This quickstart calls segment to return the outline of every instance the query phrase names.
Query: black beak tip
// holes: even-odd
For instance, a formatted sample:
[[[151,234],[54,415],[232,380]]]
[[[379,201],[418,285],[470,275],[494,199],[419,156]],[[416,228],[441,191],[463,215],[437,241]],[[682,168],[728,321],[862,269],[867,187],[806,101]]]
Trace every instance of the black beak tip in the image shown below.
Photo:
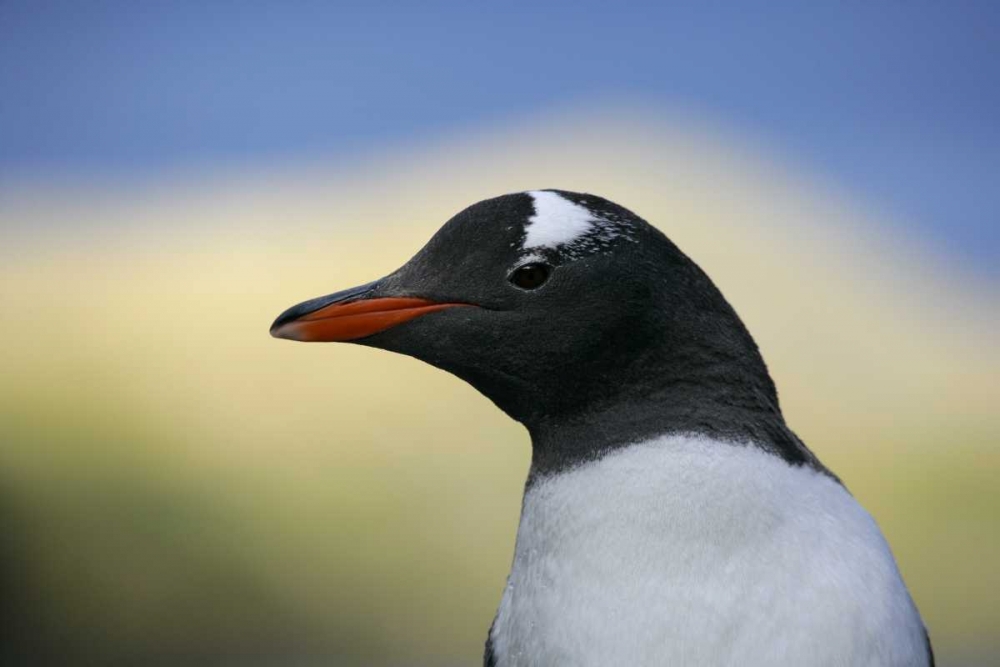
[[[306,313],[300,310],[301,303],[286,310],[279,315],[270,326],[269,332],[272,337],[278,338],[282,338],[280,331],[285,325],[297,319]]]
[[[371,294],[378,285],[379,281],[375,281],[370,283],[306,301],[288,308],[275,319],[270,328],[270,335],[276,338],[286,338],[282,333],[281,329],[286,325],[309,314],[334,303],[353,301],[370,298]]]

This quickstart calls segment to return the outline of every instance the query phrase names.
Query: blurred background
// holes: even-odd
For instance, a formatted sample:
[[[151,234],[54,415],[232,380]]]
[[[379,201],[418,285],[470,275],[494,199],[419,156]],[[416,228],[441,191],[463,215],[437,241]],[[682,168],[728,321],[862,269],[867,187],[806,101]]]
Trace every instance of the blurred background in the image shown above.
[[[508,572],[530,449],[526,433],[460,381],[411,359],[351,346],[300,346],[268,337],[271,320],[288,305],[381,276],[404,263],[449,216],[475,201],[511,191],[550,187],[597,193],[627,206],[661,228],[713,277],[753,331],[776,379],[789,423],[875,516],[890,541],[943,665],[995,665],[1000,657],[999,386],[1000,267],[1000,11],[994,3],[909,2],[628,4],[464,3],[0,3],[0,660],[3,664],[324,665],[476,665]]]

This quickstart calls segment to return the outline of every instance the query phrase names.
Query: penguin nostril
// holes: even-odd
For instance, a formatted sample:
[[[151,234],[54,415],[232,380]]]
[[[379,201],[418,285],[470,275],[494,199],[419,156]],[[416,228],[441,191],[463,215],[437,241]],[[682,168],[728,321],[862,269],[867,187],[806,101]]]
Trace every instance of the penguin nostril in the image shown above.
[[[509,280],[516,286],[526,290],[533,290],[543,285],[547,280],[550,274],[552,268],[547,265],[538,263],[531,263],[520,267],[514,271]]]

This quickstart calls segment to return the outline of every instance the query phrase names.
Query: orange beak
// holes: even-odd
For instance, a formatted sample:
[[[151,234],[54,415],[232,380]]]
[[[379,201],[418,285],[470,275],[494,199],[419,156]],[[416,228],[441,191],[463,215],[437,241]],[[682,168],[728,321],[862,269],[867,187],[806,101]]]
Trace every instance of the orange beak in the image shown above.
[[[275,320],[269,333],[274,337],[307,342],[339,342],[357,340],[389,329],[420,316],[450,308],[471,305],[459,303],[440,303],[421,298],[403,297],[363,298],[367,290],[362,289],[350,290],[300,304],[289,309]]]

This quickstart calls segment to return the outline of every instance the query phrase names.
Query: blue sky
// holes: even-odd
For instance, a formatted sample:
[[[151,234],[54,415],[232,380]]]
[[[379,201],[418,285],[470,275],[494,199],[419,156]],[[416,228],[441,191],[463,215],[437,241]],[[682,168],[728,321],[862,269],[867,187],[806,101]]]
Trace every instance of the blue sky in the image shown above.
[[[513,119],[555,107],[582,107],[590,100],[610,101],[617,95],[700,111],[749,134],[898,219],[954,257],[995,276],[1000,235],[1000,3],[849,1],[824,3],[658,3],[655,7],[620,3],[402,3],[0,2],[0,179],[37,180],[53,173],[157,174],[178,168],[343,156]]]

